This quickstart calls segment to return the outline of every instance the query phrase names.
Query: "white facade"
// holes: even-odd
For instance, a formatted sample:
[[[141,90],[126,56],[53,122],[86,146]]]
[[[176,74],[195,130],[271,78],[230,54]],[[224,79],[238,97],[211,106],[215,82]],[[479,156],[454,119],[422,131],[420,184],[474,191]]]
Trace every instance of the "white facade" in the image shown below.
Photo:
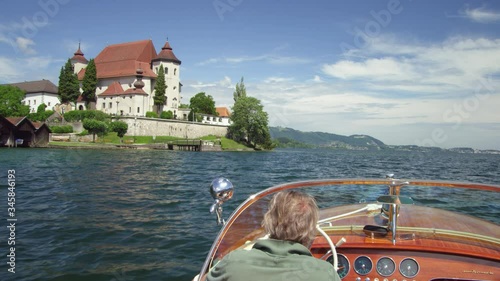
[[[231,125],[230,118],[228,117],[224,117],[212,115],[202,114],[202,121],[200,122],[207,124],[216,125],[229,126]]]
[[[22,102],[25,106],[26,105],[30,106],[30,113],[34,113],[37,112],[38,107],[41,103],[46,105],[46,110],[53,110],[53,109],[55,105],[60,103],[58,94],[40,92],[38,93],[27,93],[24,98]]]
[[[100,110],[108,114],[122,116],[145,116],[144,108],[147,108],[146,105],[148,102],[148,97],[145,95],[134,95],[120,94],[122,95],[100,97],[97,99],[96,108],[98,110]]]
[[[166,103],[163,107],[163,111],[172,111],[179,119],[178,109],[180,102],[181,83],[180,82],[180,66],[178,63],[162,61],[153,61],[153,70],[157,75],[161,65],[163,65],[165,73],[165,79],[166,89],[165,93],[166,99]],[[150,96],[150,104],[154,105],[154,98],[155,93],[154,89],[155,83],[152,88],[152,93]]]
[[[163,65],[165,71],[166,97],[166,104],[162,107],[162,111],[171,111],[178,119],[183,117],[178,112],[178,108],[181,103],[180,62],[173,54],[170,46],[167,42],[160,53],[148,63],[149,73],[145,72],[142,81],[145,85],[141,89],[146,94],[126,93],[126,91],[135,88],[134,84],[137,80],[137,76],[118,76],[107,78],[98,78],[98,82],[96,92],[96,109],[101,110],[106,113],[127,116],[145,116],[147,111],[155,111],[154,98],[155,93],[154,89],[156,81],[156,77],[150,77],[159,72],[160,65]],[[71,60],[75,73],[80,73],[82,69],[87,67],[86,61],[79,47],[75,55],[74,59]],[[114,82],[118,82],[125,93],[115,93],[102,95]],[[76,109],[85,109],[85,103],[80,99],[76,105]],[[82,86],[80,82],[80,92],[82,92]],[[145,67],[143,63],[142,70]],[[80,76],[79,79],[84,79]]]

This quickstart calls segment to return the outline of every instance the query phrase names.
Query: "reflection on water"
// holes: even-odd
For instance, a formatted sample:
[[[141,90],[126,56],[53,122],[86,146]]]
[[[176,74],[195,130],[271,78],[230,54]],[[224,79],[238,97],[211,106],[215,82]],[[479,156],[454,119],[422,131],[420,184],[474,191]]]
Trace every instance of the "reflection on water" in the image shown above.
[[[214,216],[208,213],[212,201],[208,189],[211,180],[219,175],[229,178],[235,186],[235,194],[232,200],[224,204],[225,217],[250,195],[270,186],[285,182],[323,178],[349,178],[364,177],[383,178],[388,172],[402,178],[419,178],[482,182],[500,184],[499,155],[425,154],[402,152],[371,152],[316,150],[281,150],[258,153],[206,153],[165,151],[25,149],[1,149],[0,178],[2,187],[6,187],[6,169],[16,169],[16,208],[19,221],[16,234],[20,242],[16,250],[19,272],[15,274],[17,280],[190,280],[199,270],[218,230]],[[499,195],[466,190],[452,190],[445,188],[423,188],[405,187],[402,192],[412,196],[416,203],[455,210],[491,219],[500,222]],[[334,193],[319,190],[318,205],[344,204],[362,201],[372,202],[383,193],[379,188],[354,186]],[[1,271],[0,280],[8,280],[5,271]],[[9,234],[2,227],[0,236],[5,237]]]

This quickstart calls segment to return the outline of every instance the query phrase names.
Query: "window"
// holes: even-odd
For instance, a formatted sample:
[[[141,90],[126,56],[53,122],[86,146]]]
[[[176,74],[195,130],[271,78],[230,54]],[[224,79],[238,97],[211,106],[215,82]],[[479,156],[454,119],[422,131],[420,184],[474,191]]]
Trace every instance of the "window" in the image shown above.
[[[109,108],[112,108],[112,102],[109,102]]]
[[[137,113],[140,113],[140,107],[137,107]]]
[[[129,107],[129,113],[131,113],[131,107]]]
[[[36,101],[35,99],[33,104],[36,105]]]
[[[177,69],[175,67],[174,72],[174,77],[176,75],[176,71]]]
[[[29,106],[31,101],[29,100],[28,100],[28,104]]]
[[[52,105],[50,104],[52,103],[48,102],[48,106]]]
[[[105,109],[105,102],[102,103],[102,108]]]

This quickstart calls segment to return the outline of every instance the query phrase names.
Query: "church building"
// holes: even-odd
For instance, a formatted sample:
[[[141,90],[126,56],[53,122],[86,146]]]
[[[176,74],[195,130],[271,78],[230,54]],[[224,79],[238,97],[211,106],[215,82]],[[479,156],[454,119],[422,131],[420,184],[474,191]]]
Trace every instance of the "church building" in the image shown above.
[[[145,116],[147,111],[172,111],[174,116],[178,116],[178,109],[180,102],[181,85],[180,80],[180,68],[181,62],[174,54],[168,40],[158,54],[151,39],[132,42],[109,45],[103,49],[94,60],[95,62],[98,82],[96,92],[96,109],[109,114],[128,116]],[[166,90],[165,94],[166,98],[165,104],[161,105],[159,109],[154,105],[155,85],[161,64],[164,67]],[[88,61],[79,47],[72,58],[71,62],[81,84],[83,80]],[[77,109],[85,109],[85,103],[81,96],[77,103]]]

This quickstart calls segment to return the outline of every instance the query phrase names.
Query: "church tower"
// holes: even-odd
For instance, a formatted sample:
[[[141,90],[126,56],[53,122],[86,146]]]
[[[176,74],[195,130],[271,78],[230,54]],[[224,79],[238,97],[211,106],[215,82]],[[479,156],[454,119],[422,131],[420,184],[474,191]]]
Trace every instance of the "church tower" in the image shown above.
[[[166,111],[171,110],[174,114],[174,116],[178,115],[177,111],[180,104],[180,95],[182,83],[181,85],[180,80],[180,68],[181,62],[174,54],[171,46],[167,40],[160,53],[152,60],[152,64],[153,72],[157,74],[162,64],[165,72],[165,79],[166,89],[165,94],[167,98],[166,103],[163,110]],[[152,97],[151,98],[151,104],[153,104]],[[151,95],[154,96],[154,93]]]
[[[78,48],[78,49],[74,54],[74,55],[70,60],[74,70],[75,75],[76,74],[78,74],[81,70],[82,69],[86,68],[88,64],[88,60],[85,58],[83,53],[80,48],[80,42]]]

